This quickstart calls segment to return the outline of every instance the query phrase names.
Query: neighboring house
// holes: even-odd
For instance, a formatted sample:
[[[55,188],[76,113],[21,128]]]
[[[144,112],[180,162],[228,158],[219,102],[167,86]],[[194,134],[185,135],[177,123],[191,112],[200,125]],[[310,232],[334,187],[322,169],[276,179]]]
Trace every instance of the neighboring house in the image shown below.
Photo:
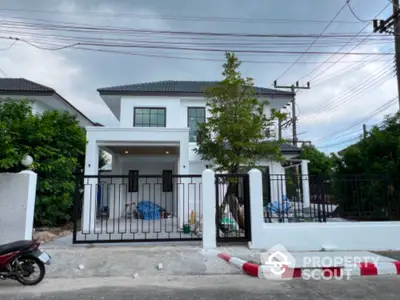
[[[216,84],[218,82],[190,81],[162,81],[110,87],[97,89],[101,97],[119,121],[119,127],[103,127],[99,126],[87,127],[87,139],[85,175],[90,176],[98,175],[98,155],[99,149],[103,149],[112,155],[111,175],[126,175],[130,174],[151,175],[180,174],[180,175],[201,174],[209,163],[201,160],[200,156],[193,151],[196,147],[197,131],[197,122],[205,122],[209,113],[206,107],[206,101],[202,92],[203,88]],[[293,93],[259,87],[255,87],[256,94],[262,100],[266,100],[270,103],[265,112],[269,115],[271,108],[280,109],[292,101]],[[122,217],[124,204],[130,196],[129,190],[124,197],[118,199],[118,205],[112,198],[107,199],[111,218]],[[259,165],[268,168],[270,173],[284,175],[286,171],[278,161],[266,160],[259,161]],[[286,159],[291,159],[300,155],[300,148],[287,144],[283,144],[280,149]],[[277,199],[285,192],[280,182],[271,183],[271,196]],[[86,215],[90,209],[90,196],[88,191],[85,196]],[[113,186],[118,187],[118,178],[112,178]],[[121,195],[121,192],[113,191],[112,195]],[[139,189],[143,188],[143,182],[138,182]],[[84,228],[90,225],[86,221]],[[147,184],[152,179],[146,179]],[[91,182],[96,184],[94,178]]]
[[[0,78],[0,99],[5,99],[9,98],[15,100],[27,100],[31,102],[33,113],[41,113],[47,110],[53,110],[66,111],[76,116],[79,122],[82,127],[91,126],[98,126],[94,123],[86,116],[53,89],[35,82],[22,78]]]

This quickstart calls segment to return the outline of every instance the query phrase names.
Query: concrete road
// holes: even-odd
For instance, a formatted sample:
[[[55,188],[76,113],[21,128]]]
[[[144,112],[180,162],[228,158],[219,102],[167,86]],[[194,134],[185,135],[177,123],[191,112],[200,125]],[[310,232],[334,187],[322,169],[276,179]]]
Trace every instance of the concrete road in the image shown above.
[[[136,279],[130,278],[91,278],[69,279],[48,279],[36,287],[22,287],[16,283],[0,282],[0,300],[18,300],[38,299],[45,300],[56,299],[63,300],[76,299],[85,300],[94,299],[99,300],[116,299],[121,300],[130,299],[159,300],[174,299],[178,300],[201,299],[266,300],[264,299],[277,300],[289,299],[304,300],[324,299],[333,300],[351,300],[355,299],[372,300],[382,299],[389,300],[398,300],[400,291],[400,277],[393,276],[383,277],[360,277],[345,281],[306,281],[302,280],[278,281],[269,281],[252,278],[244,275],[224,275],[220,276],[196,276],[174,277],[144,277]]]

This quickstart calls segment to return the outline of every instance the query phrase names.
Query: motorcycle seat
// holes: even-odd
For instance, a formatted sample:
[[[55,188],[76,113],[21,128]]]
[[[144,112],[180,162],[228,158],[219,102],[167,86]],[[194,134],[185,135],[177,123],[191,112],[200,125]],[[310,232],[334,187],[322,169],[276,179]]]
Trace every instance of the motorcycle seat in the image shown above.
[[[0,255],[2,255],[16,251],[20,250],[24,250],[28,248],[32,245],[32,241],[26,240],[21,240],[19,241],[18,241],[6,244],[0,245]]]

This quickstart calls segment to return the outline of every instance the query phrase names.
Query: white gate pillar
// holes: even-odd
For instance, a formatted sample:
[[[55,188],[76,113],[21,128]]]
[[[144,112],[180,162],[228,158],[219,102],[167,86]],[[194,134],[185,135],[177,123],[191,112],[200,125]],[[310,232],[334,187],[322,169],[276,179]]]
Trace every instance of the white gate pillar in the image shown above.
[[[98,189],[98,179],[94,177],[92,178],[88,178],[84,177],[84,190],[82,216],[82,232],[87,234],[94,233],[96,220],[97,199]],[[85,161],[85,165],[84,174],[90,176],[97,176],[99,171],[98,169],[99,165],[99,148],[95,139],[90,139],[88,136],[88,141],[86,146]]]
[[[263,210],[263,197],[262,178],[262,174],[260,170],[254,168],[248,172],[249,176],[250,207],[251,225],[251,242],[249,242],[249,248],[257,249],[262,248],[262,243],[264,239],[263,232],[264,225]]]
[[[216,198],[215,200],[216,195],[215,191],[216,187],[215,180],[215,173],[211,169],[207,169],[202,172],[202,206],[201,210],[203,213],[203,249],[211,249],[216,248]]]
[[[309,180],[308,165],[309,161],[307,160],[302,160],[301,163],[301,172],[303,196],[303,207],[305,208],[309,208],[310,206],[310,193]]]

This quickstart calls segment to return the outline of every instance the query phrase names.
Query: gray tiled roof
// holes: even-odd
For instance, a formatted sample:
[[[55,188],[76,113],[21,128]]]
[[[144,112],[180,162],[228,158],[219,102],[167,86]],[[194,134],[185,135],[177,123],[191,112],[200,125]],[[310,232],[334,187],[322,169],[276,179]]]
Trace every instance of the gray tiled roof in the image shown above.
[[[23,94],[37,95],[44,94],[49,95],[56,96],[67,105],[80,114],[90,122],[93,123],[88,117],[81,112],[68,101],[59,94],[53,89],[49,87],[40,84],[23,78],[0,78],[0,94],[5,95],[3,94],[18,95],[18,94],[25,95]]]
[[[38,92],[53,93],[56,91],[53,89],[48,87],[28,80],[23,78],[0,78],[0,92],[7,92],[11,93],[20,92]]]
[[[216,81],[178,81],[168,80],[166,81],[151,82],[116,86],[103,88],[99,88],[97,91],[101,94],[171,94],[176,94],[187,93],[189,94],[202,93],[204,88],[210,87],[219,83]],[[255,87],[256,94],[263,95],[292,95],[292,93],[287,91],[283,91],[260,87]]]
[[[301,151],[301,149],[300,148],[290,144],[281,144],[280,147],[280,151],[284,153],[300,153]]]

